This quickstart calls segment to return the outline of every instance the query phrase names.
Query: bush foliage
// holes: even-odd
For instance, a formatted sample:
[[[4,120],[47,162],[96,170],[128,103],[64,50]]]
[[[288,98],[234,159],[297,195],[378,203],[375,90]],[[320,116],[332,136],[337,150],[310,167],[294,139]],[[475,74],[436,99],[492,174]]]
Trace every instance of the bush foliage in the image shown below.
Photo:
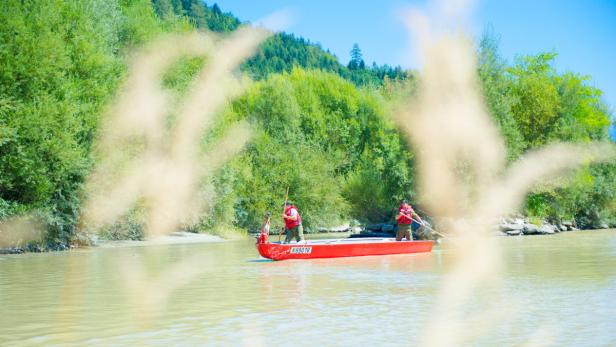
[[[210,209],[195,228],[231,227],[247,229],[258,229],[265,211],[271,211],[276,218],[281,211],[285,190],[299,207],[308,228],[337,224],[351,220],[378,221],[391,219],[391,208],[403,197],[413,197],[413,152],[387,117],[390,100],[413,92],[413,73],[384,65],[365,66],[358,46],[353,46],[352,61],[345,65],[318,45],[290,34],[280,33],[269,39],[241,69],[255,80],[245,94],[230,104],[221,117],[221,126],[243,118],[253,123],[256,133],[244,152],[220,170],[213,179],[203,184],[211,199]],[[31,212],[43,217],[48,227],[48,244],[64,245],[74,237],[81,206],[82,184],[92,165],[91,147],[104,109],[126,72],[126,52],[165,33],[198,29],[225,33],[236,29],[241,23],[235,16],[197,0],[153,0],[29,1],[7,0],[0,3],[0,193],[0,220]],[[479,75],[489,109],[506,141],[509,163],[533,148],[559,141],[612,141],[608,134],[612,114],[589,77],[570,72],[557,72],[552,65],[557,56],[554,52],[519,57],[512,65],[499,56],[497,42],[491,34],[483,37],[478,46]],[[616,223],[616,166],[615,162],[584,167],[558,186],[539,186],[528,197],[524,211],[535,218],[574,219],[582,226],[595,227],[603,222]],[[199,59],[188,59],[177,64],[165,77],[164,85],[181,93],[204,62]],[[126,233],[109,232],[113,238],[140,237],[137,218],[127,218]]]

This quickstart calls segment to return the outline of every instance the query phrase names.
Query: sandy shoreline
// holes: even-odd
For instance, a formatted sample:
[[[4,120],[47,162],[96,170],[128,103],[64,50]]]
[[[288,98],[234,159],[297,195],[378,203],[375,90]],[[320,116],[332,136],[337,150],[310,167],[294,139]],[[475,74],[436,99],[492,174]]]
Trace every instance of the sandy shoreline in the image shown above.
[[[183,244],[204,243],[209,243],[224,242],[228,240],[218,236],[210,234],[186,232],[182,231],[178,231],[167,235],[162,235],[141,241],[129,240],[119,240],[115,241],[101,240],[97,242],[95,247],[107,248],[116,247],[126,247],[140,246],[161,245]]]

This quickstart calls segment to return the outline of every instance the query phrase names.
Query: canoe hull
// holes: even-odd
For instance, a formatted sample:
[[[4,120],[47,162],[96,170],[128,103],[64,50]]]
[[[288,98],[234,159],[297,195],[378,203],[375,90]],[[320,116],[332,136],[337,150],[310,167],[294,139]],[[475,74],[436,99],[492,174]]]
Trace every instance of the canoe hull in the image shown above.
[[[355,241],[351,242],[344,240],[318,240],[295,244],[265,243],[257,244],[258,252],[265,258],[275,260],[298,259],[333,258],[340,257],[371,256],[381,255],[402,254],[428,252],[432,251],[433,241],[396,241],[392,239],[378,239],[368,240],[354,239]]]

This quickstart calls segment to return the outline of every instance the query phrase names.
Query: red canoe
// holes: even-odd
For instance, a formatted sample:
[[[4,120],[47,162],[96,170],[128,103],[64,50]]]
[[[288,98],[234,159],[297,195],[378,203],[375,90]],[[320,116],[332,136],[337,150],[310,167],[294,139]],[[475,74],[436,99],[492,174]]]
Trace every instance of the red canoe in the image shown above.
[[[358,238],[350,239],[312,240],[305,242],[285,244],[261,242],[256,244],[260,255],[266,258],[274,260],[299,259],[328,258],[342,257],[365,256],[430,252],[432,249],[433,241],[396,241],[392,238]]]

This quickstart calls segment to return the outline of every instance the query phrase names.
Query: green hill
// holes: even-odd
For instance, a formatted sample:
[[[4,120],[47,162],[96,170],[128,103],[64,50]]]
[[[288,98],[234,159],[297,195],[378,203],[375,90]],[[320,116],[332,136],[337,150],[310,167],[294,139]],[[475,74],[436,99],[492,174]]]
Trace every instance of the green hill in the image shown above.
[[[342,65],[334,55],[324,50],[321,46],[303,38],[283,32],[275,35],[266,41],[260,48],[257,54],[243,65],[242,69],[255,79],[260,80],[274,73],[289,72],[295,67],[310,69],[317,69],[335,73],[359,86],[376,85],[382,85],[385,77],[389,79],[405,79],[409,77],[408,72],[398,67],[391,67],[387,65],[379,66],[375,64],[367,68],[360,54],[350,61],[348,66]],[[237,28],[242,22],[232,14],[221,10],[217,4],[213,4],[211,7],[201,0],[154,0],[153,4],[158,16],[164,19],[168,19],[174,16],[187,18],[195,27],[222,33],[231,31]]]

